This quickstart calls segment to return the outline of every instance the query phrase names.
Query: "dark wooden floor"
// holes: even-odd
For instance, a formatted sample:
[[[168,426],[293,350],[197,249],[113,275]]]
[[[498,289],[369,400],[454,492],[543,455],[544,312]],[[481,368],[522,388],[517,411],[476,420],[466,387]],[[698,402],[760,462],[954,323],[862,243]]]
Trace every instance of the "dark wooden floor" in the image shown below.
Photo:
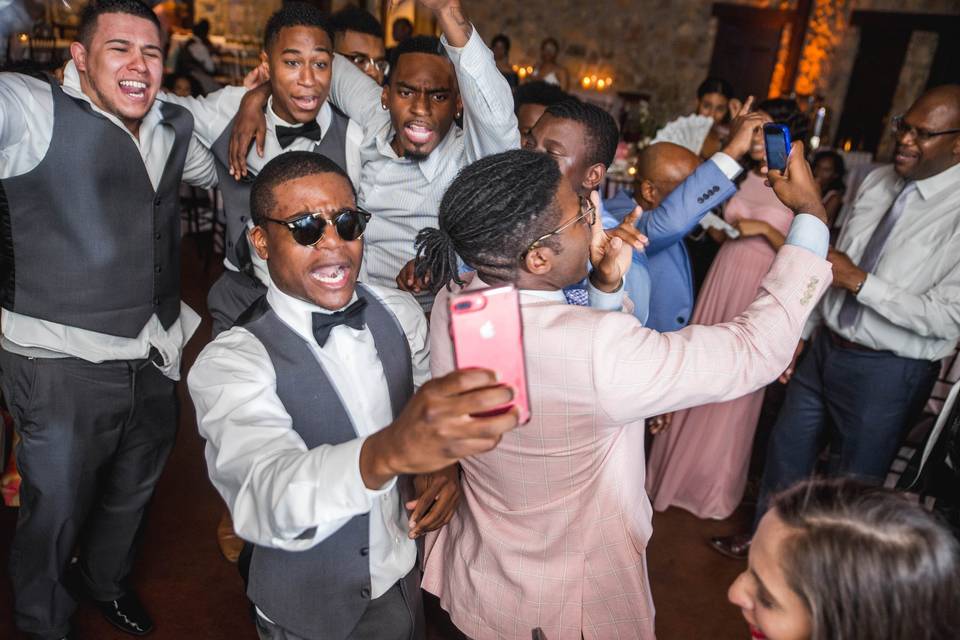
[[[213,536],[222,504],[207,480],[201,440],[194,425],[194,411],[183,384],[178,389],[182,403],[178,440],[158,488],[150,513],[133,583],[158,624],[151,637],[157,640],[256,640],[235,566],[222,559]],[[704,542],[711,536],[734,532],[748,521],[746,510],[725,522],[703,522],[682,511],[672,510],[654,517],[654,536],[648,552],[649,571],[657,613],[657,633],[660,640],[683,639],[743,640],[749,633],[737,610],[726,602],[726,589],[744,565],[712,553]],[[7,553],[15,524],[16,510],[0,506],[0,638],[20,639],[12,625],[12,598],[7,571]],[[184,297],[193,308],[205,314],[205,292],[220,270],[215,258],[206,271],[190,237],[184,247]],[[82,603],[74,619],[75,635],[81,640],[129,640],[129,636],[112,629],[88,603]],[[441,611],[427,603],[431,639],[455,637]],[[210,336],[207,317],[188,347],[184,363],[185,372]]]

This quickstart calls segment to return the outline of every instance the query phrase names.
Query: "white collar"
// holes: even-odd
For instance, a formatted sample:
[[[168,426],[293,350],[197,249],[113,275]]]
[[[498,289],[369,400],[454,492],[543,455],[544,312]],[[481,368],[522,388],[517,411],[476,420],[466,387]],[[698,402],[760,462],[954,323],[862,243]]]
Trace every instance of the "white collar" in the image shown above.
[[[273,95],[268,98],[265,115],[267,123],[268,129],[275,132],[276,126],[293,127],[297,127],[302,126],[302,123],[290,123],[282,119],[273,109]],[[324,101],[317,115],[316,120],[321,129],[321,133],[325,135],[331,123],[333,114],[332,109],[328,101]]]
[[[271,280],[267,292],[267,302],[280,319],[305,340],[314,341],[312,317],[312,313],[319,313],[330,314],[340,310],[332,310],[323,308],[311,303],[292,296],[283,292]],[[357,291],[354,291],[349,302],[341,310],[358,299]]]
[[[960,182],[960,162],[947,169],[925,179],[916,181],[917,188],[924,200],[930,199],[947,187],[956,187]]]
[[[432,181],[441,167],[442,162],[444,162],[448,147],[453,144],[452,140],[458,136],[459,127],[454,123],[443,140],[424,160],[414,161],[407,158],[398,156],[391,144],[397,133],[392,126],[387,127],[378,134],[375,139],[380,154],[390,159],[417,164],[422,174],[428,181]]]
[[[162,119],[160,108],[161,100],[156,99],[141,122],[139,139],[131,133],[124,123],[116,116],[99,108],[83,90],[81,86],[79,73],[71,59],[64,68],[64,77],[62,85],[63,91],[72,97],[86,101],[93,110],[106,118],[126,132],[139,144],[147,140],[150,132],[159,124]]]

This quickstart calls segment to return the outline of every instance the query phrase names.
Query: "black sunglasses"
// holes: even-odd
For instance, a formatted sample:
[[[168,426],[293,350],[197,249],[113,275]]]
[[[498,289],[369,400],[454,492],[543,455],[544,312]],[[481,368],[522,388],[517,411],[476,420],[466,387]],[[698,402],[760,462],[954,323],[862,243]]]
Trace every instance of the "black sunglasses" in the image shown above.
[[[309,213],[291,220],[283,220],[266,217],[262,220],[284,225],[289,229],[295,241],[299,244],[305,246],[312,246],[318,243],[324,236],[327,225],[335,226],[338,236],[343,240],[349,242],[361,238],[371,217],[370,213],[361,209],[352,209],[346,208],[333,213],[329,219],[322,212]]]

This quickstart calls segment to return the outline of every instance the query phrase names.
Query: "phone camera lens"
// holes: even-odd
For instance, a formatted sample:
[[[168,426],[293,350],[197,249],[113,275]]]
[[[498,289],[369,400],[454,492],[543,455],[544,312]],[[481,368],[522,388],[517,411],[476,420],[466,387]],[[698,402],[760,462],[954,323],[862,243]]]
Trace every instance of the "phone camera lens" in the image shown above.
[[[455,309],[459,311],[464,311],[470,308],[472,304],[468,301],[464,301],[455,304]]]

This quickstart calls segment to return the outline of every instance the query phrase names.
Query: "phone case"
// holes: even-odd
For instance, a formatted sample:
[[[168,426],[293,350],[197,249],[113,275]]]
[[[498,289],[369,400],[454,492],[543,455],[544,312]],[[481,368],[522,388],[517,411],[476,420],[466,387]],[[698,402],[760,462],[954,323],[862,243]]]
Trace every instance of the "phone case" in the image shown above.
[[[767,165],[768,169],[783,171],[786,167],[791,145],[791,140],[788,126],[780,124],[772,123],[766,123],[763,128]]]
[[[518,292],[511,284],[465,292],[451,297],[449,304],[450,329],[457,369],[483,368],[495,371],[502,383],[513,387],[515,396],[512,403],[496,409],[493,413],[502,412],[515,405],[520,409],[520,424],[530,421],[530,414]]]

